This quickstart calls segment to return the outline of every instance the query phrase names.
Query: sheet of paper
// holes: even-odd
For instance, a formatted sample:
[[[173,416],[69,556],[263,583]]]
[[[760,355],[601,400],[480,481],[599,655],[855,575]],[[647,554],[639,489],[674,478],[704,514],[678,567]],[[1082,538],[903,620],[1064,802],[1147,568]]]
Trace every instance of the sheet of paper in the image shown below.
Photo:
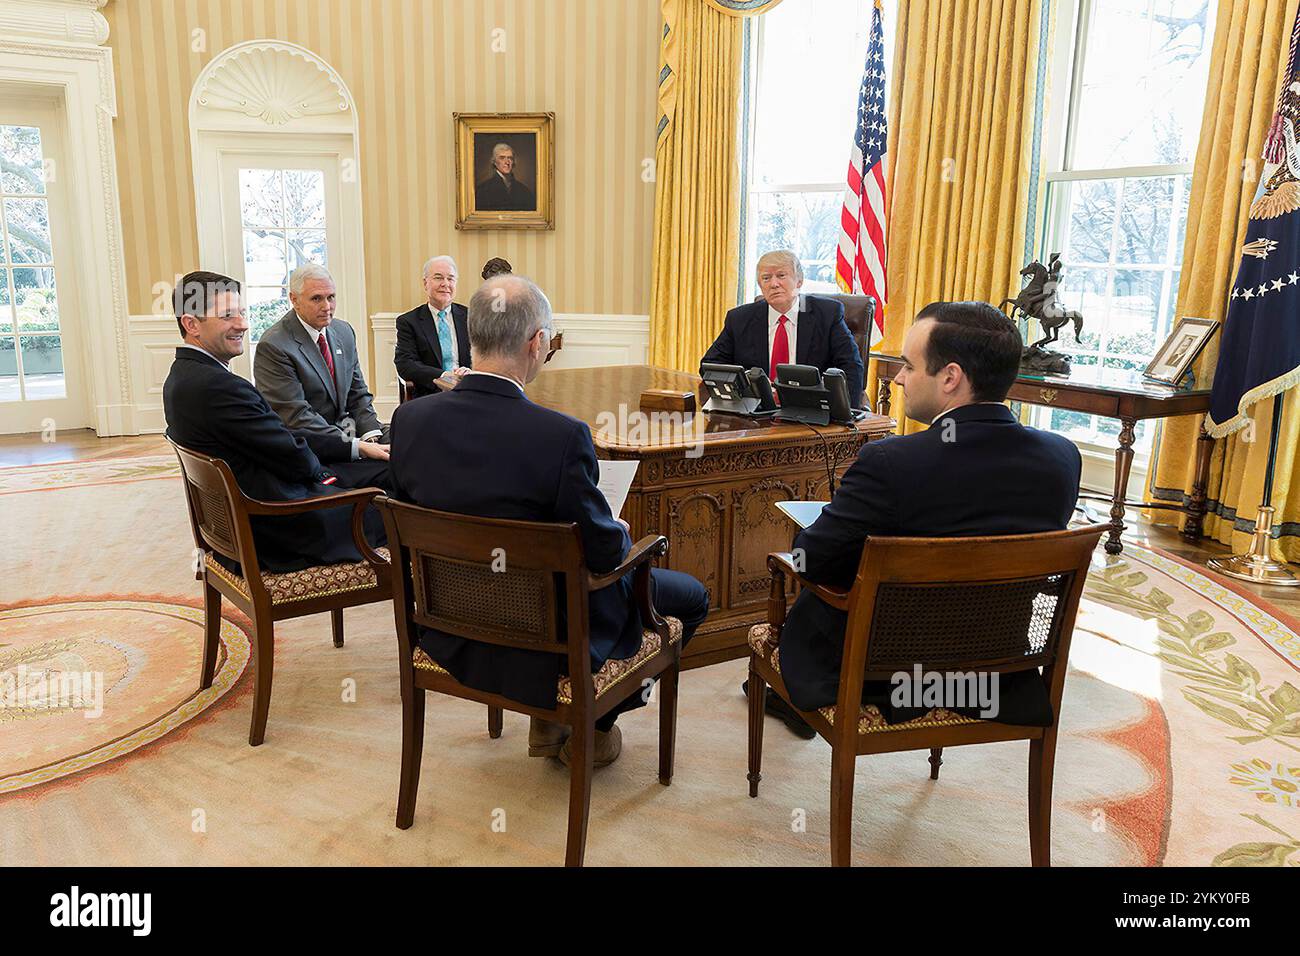
[[[814,522],[820,514],[822,510],[829,502],[819,501],[779,501],[774,504],[777,508],[801,528],[806,528]]]
[[[607,499],[611,512],[615,517],[619,517],[625,503],[640,462],[636,460],[627,461],[601,460],[599,464],[599,478],[598,487]]]

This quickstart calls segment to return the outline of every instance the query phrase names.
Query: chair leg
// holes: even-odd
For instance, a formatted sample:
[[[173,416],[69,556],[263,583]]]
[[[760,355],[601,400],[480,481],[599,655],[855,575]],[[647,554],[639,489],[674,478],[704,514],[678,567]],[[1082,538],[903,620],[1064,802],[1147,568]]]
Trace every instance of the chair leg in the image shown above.
[[[249,742],[252,747],[263,744],[268,717],[273,677],[274,637],[274,625],[270,620],[254,621],[253,655],[255,675],[253,709],[250,728]]]
[[[832,763],[830,813],[830,830],[832,867],[847,867],[851,865],[852,827],[852,805],[854,792],[856,756],[853,750],[832,744]]]
[[[937,780],[939,777],[940,768],[943,763],[942,756],[943,748],[930,748],[930,754],[929,761],[931,768],[930,775],[930,779]]]
[[[666,786],[671,784],[674,768],[676,721],[680,661],[679,656],[660,678],[659,765],[659,782]]]
[[[591,784],[594,768],[594,720],[588,712],[581,721],[575,721],[568,743],[570,750],[570,771],[571,775],[566,862],[566,867],[579,867],[583,865],[589,815]]]
[[[501,736],[503,724],[503,708],[489,705],[488,710],[488,731],[490,739],[497,739]]]
[[[339,648],[344,646],[344,631],[343,608],[338,608],[331,611],[331,618],[333,641],[334,647]]]
[[[426,693],[423,689],[411,688],[412,700],[403,702],[402,715],[402,744],[401,767],[396,823],[398,829],[409,829],[413,823],[419,780],[423,746]]]
[[[756,797],[761,776],[761,768],[764,724],[764,708],[767,686],[764,679],[755,668],[753,655],[751,658],[748,680],[748,765],[749,797]]]
[[[200,691],[210,688],[213,682],[220,637],[222,594],[209,584],[205,584],[204,601],[204,643],[201,662]]]
[[[1050,867],[1051,833],[1051,804],[1056,737],[1055,728],[1047,728],[1042,739],[1030,741],[1029,765],[1028,810],[1031,857],[1031,864],[1036,867]]]

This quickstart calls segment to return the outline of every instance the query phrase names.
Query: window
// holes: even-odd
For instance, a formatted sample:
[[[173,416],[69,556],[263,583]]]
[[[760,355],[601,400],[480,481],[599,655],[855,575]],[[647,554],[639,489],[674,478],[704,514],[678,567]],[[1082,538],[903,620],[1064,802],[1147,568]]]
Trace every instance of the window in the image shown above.
[[[1215,5],[1210,0],[1080,0],[1062,7],[1062,25],[1074,21],[1075,30],[1057,28],[1064,45],[1057,53],[1057,75],[1069,74],[1068,97],[1055,112],[1048,138],[1057,164],[1048,170],[1047,220],[1040,256],[1060,250],[1065,265],[1059,295],[1063,307],[1084,313],[1084,332],[1077,344],[1069,326],[1053,347],[1070,355],[1075,366],[1142,371],[1173,326],[1191,178],[1207,84]],[[1080,444],[1113,447],[1120,425],[1116,420],[1057,410],[1035,409],[1035,423],[1067,435]],[[1139,423],[1136,448],[1140,455],[1149,451],[1151,434]],[[1030,336],[1041,335],[1035,324]]]
[[[325,176],[321,170],[241,168],[239,172],[239,191],[245,267],[245,294],[249,312],[251,342],[256,343],[264,332],[289,310],[288,280],[293,271],[310,261],[327,267],[325,195]]]
[[[36,401],[66,397],[61,334],[49,211],[44,174],[45,160],[39,127],[0,125],[0,402]]]
[[[758,254],[774,248],[790,248],[799,255],[805,270],[805,291],[836,292],[835,267],[848,160],[855,127],[857,103],[870,38],[872,7],[870,0],[788,0],[756,19],[756,55],[751,59],[749,81],[752,92],[743,141],[747,140],[748,192],[744,198],[745,250],[741,265],[743,287],[757,295],[753,274]],[[883,3],[887,69],[892,62],[895,1]]]

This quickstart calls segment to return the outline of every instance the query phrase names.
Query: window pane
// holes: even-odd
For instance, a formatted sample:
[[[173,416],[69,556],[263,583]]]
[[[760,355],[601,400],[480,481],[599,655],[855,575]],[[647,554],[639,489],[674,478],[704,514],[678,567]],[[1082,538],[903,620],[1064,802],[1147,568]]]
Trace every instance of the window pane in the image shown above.
[[[17,372],[17,355],[14,338],[10,336],[0,336],[0,402],[16,402],[21,400],[21,395],[19,379]]]
[[[310,227],[323,228],[325,224],[325,209],[324,174],[317,170],[285,170],[284,174],[286,225],[292,227]]]
[[[1106,330],[1108,342],[1106,351],[1110,354],[1147,356],[1140,367],[1144,367],[1156,349],[1156,330],[1161,311],[1164,276],[1163,271],[1143,270],[1116,270]]]
[[[13,269],[16,298],[15,304],[20,331],[59,331],[59,317],[53,268],[31,269]]]
[[[1170,230],[1175,182],[1174,177],[1126,179],[1123,184],[1123,203],[1116,243],[1116,261],[1123,264],[1150,263],[1166,263],[1170,255]]]
[[[45,194],[43,174],[43,157],[39,128],[15,126],[0,126],[0,154],[6,162],[0,163],[0,192],[12,194]]]
[[[1076,345],[1072,324],[1061,331],[1060,340],[1052,347],[1069,352],[1098,349],[1100,345],[1100,330],[1105,323],[1108,305],[1109,279],[1109,270],[1102,268],[1072,268],[1067,265],[1063,270],[1061,281],[1058,287],[1058,298],[1063,308],[1082,312],[1084,329],[1080,344]]]
[[[1094,0],[1078,102],[1079,113],[1071,147],[1073,169],[1093,169],[1140,165],[1188,163],[1194,159],[1204,101],[1213,31],[1213,4],[1204,0]]]
[[[844,183],[856,117],[857,101],[869,43],[872,5],[858,0],[786,0],[764,16],[754,115],[754,182],[759,183]],[[893,29],[892,4],[887,4],[885,24],[886,58],[889,62]]]
[[[792,249],[799,255],[805,272],[804,292],[839,292],[834,277],[836,250],[839,242],[840,218],[843,201],[841,194],[829,192],[807,193],[756,193],[753,213],[757,215],[756,234],[758,252],[780,248]]]
[[[53,256],[48,215],[48,202],[43,199],[5,199],[4,204],[4,215],[9,238],[11,260],[16,263],[53,263]]]
[[[285,238],[283,232],[245,228],[244,233],[245,263],[245,281],[250,285],[271,285],[280,286],[286,284],[288,273],[286,259]]]
[[[1067,192],[1069,207],[1069,227],[1064,258],[1069,263],[1109,263],[1119,184],[1120,180],[1095,180],[1060,184]]]
[[[281,172],[277,170],[253,169],[240,169],[241,218],[244,226],[259,226],[272,228],[283,227],[284,219]]]
[[[0,269],[0,335],[16,331],[13,324],[15,320],[10,289],[9,269]]]
[[[262,287],[246,287],[246,295],[250,329],[250,339],[254,342],[258,341],[264,332],[283,317],[290,307],[286,286],[268,288]]]
[[[20,346],[22,351],[23,377],[27,400],[41,400],[62,398],[66,397],[61,338],[56,335],[25,336],[20,337]]]
[[[289,259],[289,267],[291,272],[307,262],[311,262],[327,267],[325,230],[293,230],[288,233]]]

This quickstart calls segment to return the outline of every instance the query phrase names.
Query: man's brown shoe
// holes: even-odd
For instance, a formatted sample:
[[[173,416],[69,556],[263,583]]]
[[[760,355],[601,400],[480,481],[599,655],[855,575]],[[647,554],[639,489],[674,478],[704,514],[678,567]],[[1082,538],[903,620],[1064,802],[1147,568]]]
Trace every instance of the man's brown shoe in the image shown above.
[[[620,728],[616,725],[608,732],[595,731],[594,752],[594,767],[604,767],[615,761],[621,753],[622,739]],[[566,766],[570,766],[571,756],[571,737],[565,741],[558,754],[559,758]]]
[[[530,757],[550,757],[559,756],[561,748],[570,733],[568,726],[537,718],[530,717],[528,753]]]

